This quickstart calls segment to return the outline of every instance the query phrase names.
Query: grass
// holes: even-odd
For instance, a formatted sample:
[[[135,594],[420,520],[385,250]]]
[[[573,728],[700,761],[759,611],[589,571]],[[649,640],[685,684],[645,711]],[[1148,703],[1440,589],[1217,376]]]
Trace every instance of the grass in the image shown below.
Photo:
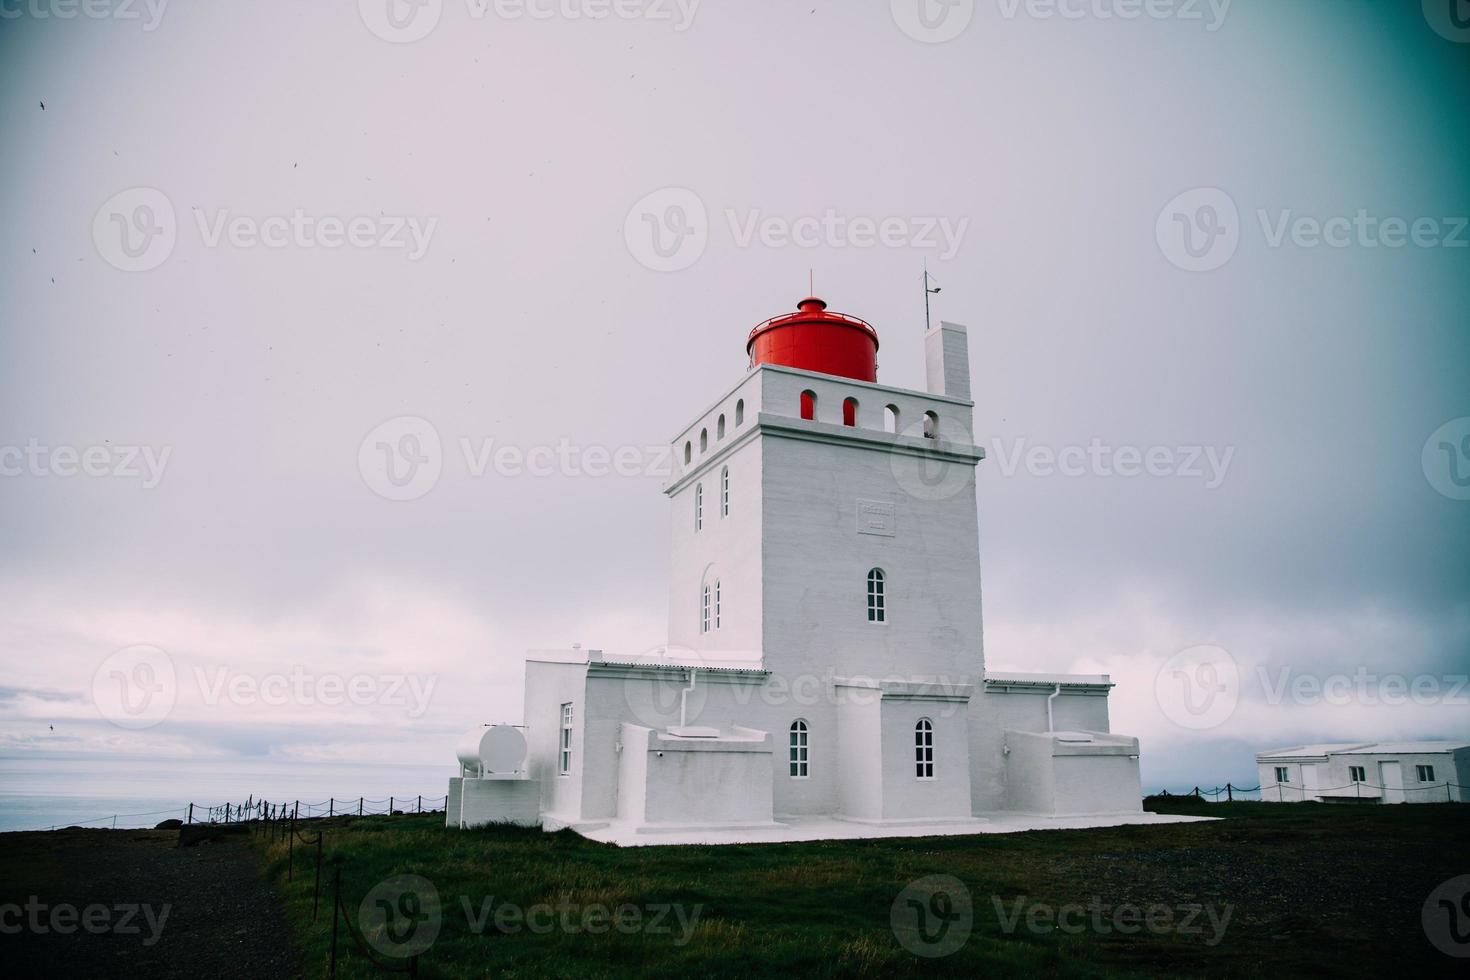
[[[325,975],[329,954],[330,867],[341,867],[345,906],[357,923],[360,902],[382,881],[406,873],[429,879],[440,900],[440,931],[420,962],[421,977],[777,977],[1046,975],[1058,977],[1291,975],[1447,974],[1458,963],[1434,949],[1425,938],[1419,911],[1432,888],[1465,870],[1470,807],[1447,805],[1347,807],[1313,804],[1210,804],[1175,798],[1149,801],[1150,810],[1228,817],[1222,822],[981,836],[765,845],[621,848],[591,842],[568,831],[552,834],[510,827],[448,832],[437,814],[311,821],[326,833],[322,917],[311,922],[311,855],[298,850],[295,881],[285,882],[286,845],[258,838],[268,873],[282,893],[306,970]],[[906,885],[935,873],[956,877],[968,888],[973,926],[968,938],[947,956],[918,957],[901,943],[890,914]],[[356,950],[343,931],[339,976],[383,975]],[[1108,925],[1121,910],[1127,926],[1136,907],[1140,919],[1153,910],[1155,928],[1124,934]],[[1068,904],[1093,907],[1067,920],[1071,931],[1056,928],[1055,911]],[[514,914],[535,909],[536,932]]]

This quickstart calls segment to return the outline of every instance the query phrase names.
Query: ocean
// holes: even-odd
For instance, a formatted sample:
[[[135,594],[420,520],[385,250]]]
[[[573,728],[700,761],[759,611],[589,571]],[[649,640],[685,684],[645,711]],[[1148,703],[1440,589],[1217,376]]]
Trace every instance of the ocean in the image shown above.
[[[454,765],[423,765],[306,763],[276,760],[196,760],[89,757],[83,758],[50,755],[0,757],[0,832],[48,829],[67,826],[135,828],[150,827],[170,817],[186,819],[193,802],[195,820],[208,819],[210,807],[228,802],[233,807],[248,797],[293,804],[300,800],[302,815],[325,813],[330,798],[333,812],[357,812],[361,798],[364,812],[386,813],[390,802],[395,809],[414,810],[422,796],[424,809],[441,809],[448,779],[458,773]]]

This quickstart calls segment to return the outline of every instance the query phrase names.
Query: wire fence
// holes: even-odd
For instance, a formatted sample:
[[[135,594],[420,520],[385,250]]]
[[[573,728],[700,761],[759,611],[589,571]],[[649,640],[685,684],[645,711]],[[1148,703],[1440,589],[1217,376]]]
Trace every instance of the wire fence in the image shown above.
[[[290,804],[248,803],[242,812],[247,816],[227,823],[248,825],[254,834],[278,842],[284,839],[287,845],[287,883],[294,883],[297,846],[298,842],[311,853],[312,882],[312,923],[319,920],[324,866],[331,865],[331,906],[330,947],[328,977],[335,979],[342,952],[347,948],[340,938],[343,929],[354,948],[368,961],[384,972],[405,974],[417,978],[420,954],[416,953],[403,957],[390,956],[373,947],[349,912],[350,905],[343,897],[342,871],[345,862],[339,857],[324,856],[326,825],[317,824],[314,834],[301,832],[297,825],[300,819],[326,819],[327,813],[313,818],[299,818],[300,801]],[[359,809],[365,816],[368,799],[358,798]],[[415,797],[422,811],[422,797]]]
[[[75,819],[36,829],[50,831],[68,827],[80,827],[90,829],[116,829],[118,820],[131,820],[144,817],[158,817],[162,820],[179,819],[185,824],[208,823],[230,823],[293,814],[300,818],[342,816],[388,815],[406,813],[440,812],[447,803],[447,796],[427,797],[420,794],[376,799],[363,797],[342,799],[334,798],[316,803],[307,801],[271,802],[250,797],[237,802],[205,803],[192,802],[156,811],[109,814],[89,818]]]
[[[1280,783],[1268,786],[1240,787],[1230,783],[1209,790],[1196,786],[1186,793],[1172,793],[1166,788],[1153,795],[1157,798],[1192,798],[1218,802],[1252,801],[1269,802],[1309,802],[1358,800],[1388,802],[1465,802],[1462,785],[1449,782],[1415,786],[1390,786],[1373,784],[1366,781],[1355,781],[1348,784],[1332,787],[1310,787],[1289,783]]]

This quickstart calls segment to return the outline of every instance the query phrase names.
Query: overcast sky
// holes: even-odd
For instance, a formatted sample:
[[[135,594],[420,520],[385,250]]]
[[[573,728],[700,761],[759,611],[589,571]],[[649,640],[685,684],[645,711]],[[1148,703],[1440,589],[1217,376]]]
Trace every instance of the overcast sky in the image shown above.
[[[446,762],[454,734],[480,721],[519,720],[524,650],[581,644],[631,654],[661,643],[667,614],[668,522],[657,448],[743,375],[748,328],[815,291],[881,331],[880,382],[922,388],[922,263],[942,285],[934,316],[968,325],[975,396],[987,662],[994,669],[1112,673],[1114,729],[1143,737],[1146,785],[1251,778],[1250,751],[1312,741],[1470,735],[1470,201],[1470,34],[1445,0],[1156,1],[1141,14],[1125,0],[926,2],[586,0],[189,4],[29,1],[0,5],[0,751]],[[93,687],[156,665],[159,649],[175,672],[168,714],[148,728],[109,724]],[[1161,706],[1158,691],[1215,677],[1236,670],[1228,716],[1204,719]],[[566,447],[549,476],[476,465],[487,447]],[[402,487],[374,468],[378,442],[434,461]],[[377,683],[362,705],[323,705],[322,676]],[[588,448],[628,449],[634,475],[587,476]],[[312,695],[269,704],[248,685],[296,673]],[[1417,696],[1397,699],[1388,674],[1419,683]],[[1312,681],[1351,692],[1321,704]]]

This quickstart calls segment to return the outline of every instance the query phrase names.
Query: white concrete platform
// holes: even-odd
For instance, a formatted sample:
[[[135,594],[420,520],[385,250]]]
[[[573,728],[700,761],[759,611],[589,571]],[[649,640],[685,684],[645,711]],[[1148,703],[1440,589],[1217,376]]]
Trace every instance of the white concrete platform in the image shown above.
[[[591,840],[625,846],[775,843],[830,840],[847,840],[1013,833],[1036,830],[1086,829],[1136,825],[1154,825],[1212,821],[1220,818],[1141,813],[1056,817],[1002,812],[963,821],[936,823],[871,824],[824,817],[816,818],[782,817],[774,827],[736,830],[693,830],[681,828],[665,832],[654,832],[615,820],[604,826],[578,831]]]

